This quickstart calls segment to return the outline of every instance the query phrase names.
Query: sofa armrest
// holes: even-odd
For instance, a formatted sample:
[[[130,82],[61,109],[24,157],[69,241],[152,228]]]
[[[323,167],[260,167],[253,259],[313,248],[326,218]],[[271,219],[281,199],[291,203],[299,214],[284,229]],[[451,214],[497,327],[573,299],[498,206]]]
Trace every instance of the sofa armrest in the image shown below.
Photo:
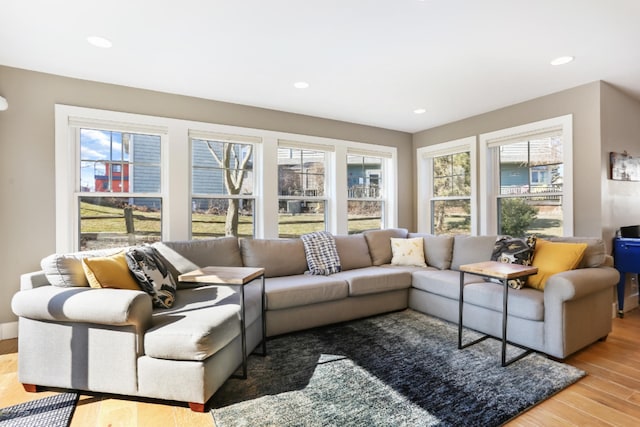
[[[549,278],[545,286],[544,292],[545,305],[554,301],[562,302],[581,298],[588,295],[608,288],[612,288],[619,280],[619,274],[617,270],[612,267],[598,267],[586,268],[567,271],[555,274]]]
[[[45,271],[37,271],[35,272],[25,273],[20,276],[20,290],[26,290],[31,289],[43,286],[49,286],[50,284],[44,272]]]
[[[82,322],[117,326],[134,325],[145,331],[151,323],[152,304],[150,296],[141,291],[114,289],[96,289],[85,287],[64,288],[51,286],[42,286],[32,289],[19,291],[14,296],[11,303],[12,310],[18,316],[38,320],[61,322]]]

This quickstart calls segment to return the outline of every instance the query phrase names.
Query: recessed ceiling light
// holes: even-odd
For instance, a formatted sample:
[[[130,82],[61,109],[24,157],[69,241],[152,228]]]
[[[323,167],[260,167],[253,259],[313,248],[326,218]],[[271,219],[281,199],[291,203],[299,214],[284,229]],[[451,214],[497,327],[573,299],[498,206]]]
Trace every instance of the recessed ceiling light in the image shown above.
[[[574,58],[573,56],[562,56],[550,61],[551,65],[563,65],[571,62],[575,59]]]
[[[419,108],[412,111],[416,114],[422,114],[426,113],[427,110],[424,108]]]
[[[103,37],[97,36],[89,36],[88,38],[87,36],[87,41],[92,45],[96,47],[103,48],[111,48],[113,43],[109,40]]]
[[[308,83],[304,81],[300,81],[295,83],[294,82],[294,87],[300,89],[305,89],[309,87],[309,83]]]

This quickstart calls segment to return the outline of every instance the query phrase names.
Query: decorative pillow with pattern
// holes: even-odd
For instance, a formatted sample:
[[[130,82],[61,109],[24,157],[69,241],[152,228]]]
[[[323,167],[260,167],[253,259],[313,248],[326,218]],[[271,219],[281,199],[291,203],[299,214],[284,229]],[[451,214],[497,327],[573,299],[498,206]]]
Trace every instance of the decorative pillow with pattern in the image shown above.
[[[308,266],[308,274],[315,275],[330,275],[341,271],[341,264],[334,238],[329,232],[322,231],[320,232],[314,232],[302,235],[301,239],[303,243]]]
[[[152,297],[153,306],[157,308],[169,308],[173,305],[176,294],[176,284],[172,274],[162,261],[159,255],[153,247],[147,245],[131,249],[126,254],[127,264],[141,288]]]
[[[532,235],[524,239],[514,238],[507,236],[502,237],[496,240],[491,260],[505,263],[518,264],[528,266],[532,266],[533,257],[536,244],[536,237]],[[527,282],[527,278],[518,278],[508,280],[508,285],[514,289],[521,289]],[[497,278],[491,281],[501,282]]]

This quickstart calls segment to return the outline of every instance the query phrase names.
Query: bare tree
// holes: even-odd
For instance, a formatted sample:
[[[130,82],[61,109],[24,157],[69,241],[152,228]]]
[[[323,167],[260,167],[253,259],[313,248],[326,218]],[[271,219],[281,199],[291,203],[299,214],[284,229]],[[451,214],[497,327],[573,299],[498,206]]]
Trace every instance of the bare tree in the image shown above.
[[[222,148],[222,158],[217,154],[211,141],[206,141],[208,150],[224,172],[224,181],[226,189],[229,195],[239,195],[242,187],[246,169],[252,155],[252,146],[225,142]],[[225,224],[225,236],[238,236],[239,210],[239,199],[231,197],[228,201],[228,206]],[[242,147],[246,147],[246,151],[242,154]]]

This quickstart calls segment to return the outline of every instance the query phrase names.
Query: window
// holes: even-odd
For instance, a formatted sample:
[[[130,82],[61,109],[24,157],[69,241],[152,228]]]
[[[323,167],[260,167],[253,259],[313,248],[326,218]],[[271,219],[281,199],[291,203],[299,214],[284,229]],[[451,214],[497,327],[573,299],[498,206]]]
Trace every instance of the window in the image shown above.
[[[434,234],[461,235],[475,234],[476,225],[475,216],[476,208],[474,198],[475,190],[475,137],[472,137],[418,149],[419,171],[418,193],[420,202],[418,206],[418,224],[419,230]]]
[[[149,135],[127,132],[86,128],[79,128],[79,169],[80,184],[75,193],[76,207],[79,213],[79,248],[83,250],[132,245],[157,241],[162,239],[162,231],[161,162],[161,137],[157,135]]]
[[[348,233],[352,234],[372,229],[382,229],[384,222],[384,190],[384,158],[369,155],[347,154],[347,180],[348,202]]]
[[[487,172],[485,188],[487,197],[484,201],[488,233],[504,234],[520,237],[530,233],[542,237],[572,234],[572,216],[571,197],[566,197],[571,187],[571,174],[569,170],[571,163],[571,116],[565,116],[480,136]]]
[[[347,182],[347,155],[354,155],[363,175],[356,180],[361,192],[353,195],[353,201],[370,203],[364,211],[384,227],[397,227],[397,186],[395,176],[397,149],[393,147],[256,129],[61,105],[55,105],[56,215],[56,252],[63,252],[110,246],[124,246],[160,240],[185,240],[232,234],[243,237],[273,238],[279,236],[298,236],[309,231],[326,230],[336,234],[346,234],[349,222],[347,189],[354,184]]]
[[[327,152],[319,149],[300,148],[296,146],[280,143],[278,150],[278,192],[279,198],[278,233],[279,237],[293,237],[316,231],[323,231],[327,230],[326,211],[327,202],[326,195],[326,176]]]
[[[191,234],[193,238],[229,236],[254,237],[254,196],[253,145],[227,141],[192,139],[192,195]]]

